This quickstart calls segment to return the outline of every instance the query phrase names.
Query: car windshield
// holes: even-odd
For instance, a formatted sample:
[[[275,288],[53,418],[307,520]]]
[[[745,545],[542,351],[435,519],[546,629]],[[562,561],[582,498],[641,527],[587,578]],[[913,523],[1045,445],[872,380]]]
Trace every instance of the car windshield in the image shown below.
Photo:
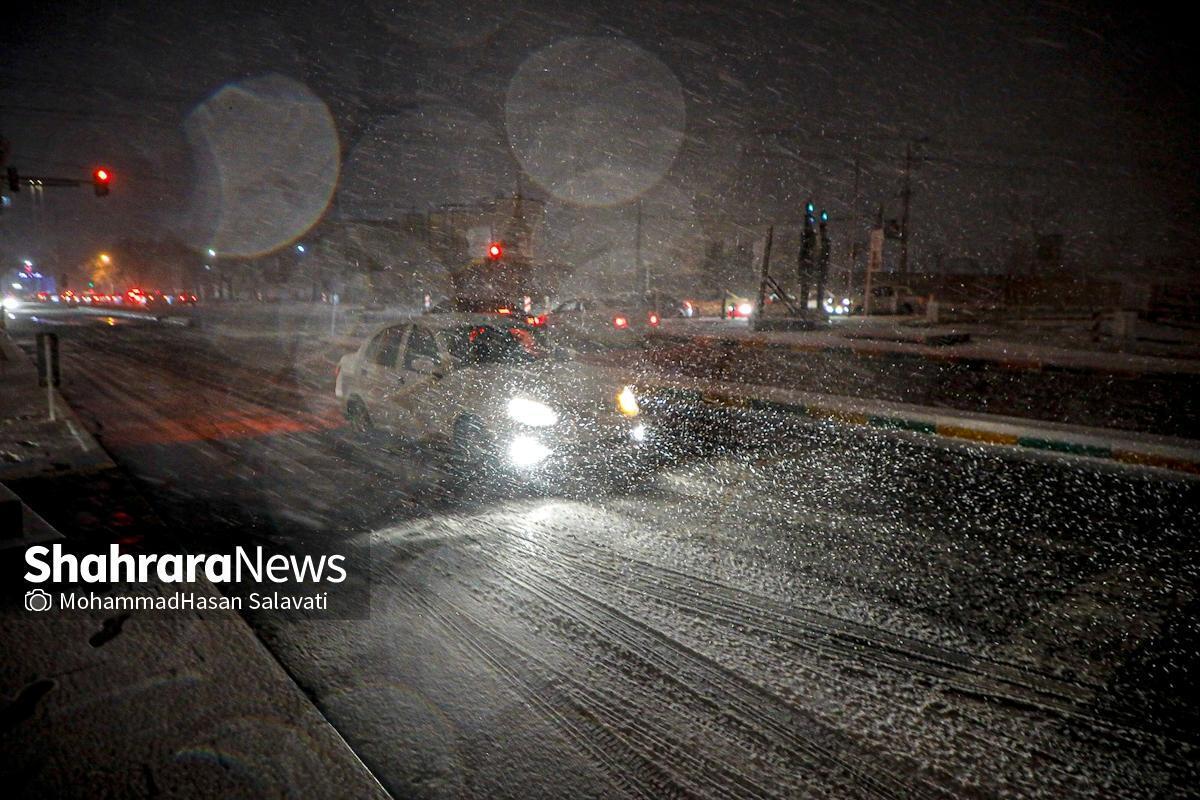
[[[303,0],[28,0],[11,5],[0,30],[0,788],[8,797],[569,798],[1184,798],[1200,787],[1200,224],[1200,88],[1187,7],[1098,0]]]

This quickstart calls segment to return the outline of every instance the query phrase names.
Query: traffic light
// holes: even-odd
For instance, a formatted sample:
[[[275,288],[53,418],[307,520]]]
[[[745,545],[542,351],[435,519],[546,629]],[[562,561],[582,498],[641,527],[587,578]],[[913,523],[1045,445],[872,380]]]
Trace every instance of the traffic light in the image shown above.
[[[17,169],[15,167],[9,166],[6,170],[7,181],[9,190],[13,192],[20,192],[20,181]]]
[[[488,246],[487,253],[489,260],[499,260],[503,254],[503,248],[501,244],[497,242],[493,242]]]
[[[93,183],[95,195],[99,197],[105,196],[109,194],[112,175],[110,171],[102,167],[94,170],[93,175]]]

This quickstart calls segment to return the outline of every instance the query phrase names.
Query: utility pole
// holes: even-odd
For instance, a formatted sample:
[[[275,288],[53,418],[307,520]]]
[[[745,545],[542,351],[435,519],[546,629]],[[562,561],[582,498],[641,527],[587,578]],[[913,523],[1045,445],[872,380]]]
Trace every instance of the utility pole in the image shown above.
[[[860,164],[861,150],[856,150],[854,161],[853,201],[852,201],[850,218],[851,222],[851,232],[848,237],[849,245],[849,262],[846,267],[843,291],[848,297],[851,292],[854,278],[853,273],[857,261],[858,245],[857,237],[859,233],[857,226],[859,219],[858,209],[860,186]]]
[[[636,205],[635,246],[635,267],[636,271],[635,284],[640,283],[643,295],[648,295],[650,291],[650,281],[648,271],[646,271],[643,263],[642,250],[643,226],[643,205],[642,200],[639,196]]]
[[[910,213],[911,183],[912,145],[909,141],[906,146],[902,196],[903,205],[901,223],[901,244],[900,271],[901,275],[907,278],[908,274],[909,219]]]
[[[757,304],[755,308],[755,324],[760,324],[764,315],[768,283],[770,276],[770,260],[773,238],[773,224],[768,229],[761,266],[761,276]],[[722,299],[722,317],[724,317],[724,310],[725,296],[723,292]]]

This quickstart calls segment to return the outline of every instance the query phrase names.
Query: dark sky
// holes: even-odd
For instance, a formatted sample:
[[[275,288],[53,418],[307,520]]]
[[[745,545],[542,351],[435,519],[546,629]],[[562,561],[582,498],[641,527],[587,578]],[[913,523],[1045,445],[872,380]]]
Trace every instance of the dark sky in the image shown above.
[[[369,218],[441,202],[468,202],[512,191],[517,183],[549,201],[553,219],[606,229],[640,196],[666,237],[725,236],[738,225],[795,219],[808,196],[828,207],[841,231],[857,230],[880,202],[896,217],[905,143],[914,142],[913,247],[918,266],[938,252],[1000,261],[1016,236],[1061,230],[1077,260],[1100,265],[1155,255],[1188,255],[1195,247],[1197,115],[1195,70],[1184,57],[1184,27],[1161,12],[1112,5],[1064,3],[823,3],[567,2],[351,2],[301,4],[121,2],[30,4],[4,27],[0,74],[0,132],[12,144],[10,162],[27,174],[87,175],[94,164],[110,164],[118,178],[110,198],[79,190],[50,190],[36,206],[24,192],[0,218],[0,259],[77,260],[124,235],[178,236],[194,244],[265,249],[291,241],[320,216],[330,190],[329,214]]]

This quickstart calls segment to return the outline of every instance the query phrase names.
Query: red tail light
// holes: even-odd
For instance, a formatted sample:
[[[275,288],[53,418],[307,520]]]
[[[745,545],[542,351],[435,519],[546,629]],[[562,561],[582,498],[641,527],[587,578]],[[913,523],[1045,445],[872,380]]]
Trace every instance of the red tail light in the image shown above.
[[[655,313],[650,313],[648,318],[650,326],[658,326],[659,322],[659,316]]]
[[[535,316],[531,315],[526,317],[526,323],[532,326],[544,326],[546,321],[546,315],[539,315]]]
[[[613,320],[614,327],[620,329],[627,328],[628,322],[626,318],[622,316],[616,316]]]

